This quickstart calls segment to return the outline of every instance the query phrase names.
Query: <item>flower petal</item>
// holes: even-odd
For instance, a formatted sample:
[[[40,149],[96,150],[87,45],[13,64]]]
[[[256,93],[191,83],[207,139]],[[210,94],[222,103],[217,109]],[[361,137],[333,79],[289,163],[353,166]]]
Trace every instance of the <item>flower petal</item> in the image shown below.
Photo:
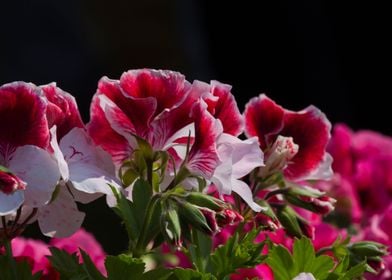
[[[46,103],[42,96],[42,92],[35,85],[22,82],[14,82],[0,87],[0,117],[1,121],[0,132],[0,161],[8,161],[10,153],[12,153],[16,147],[27,145],[34,145],[45,149],[49,143],[49,133],[46,116]]]
[[[208,110],[209,110],[214,117],[219,119],[222,123],[223,127],[223,132],[229,134],[236,136],[242,133],[243,129],[243,117],[239,111],[237,104],[231,92],[231,86],[226,84],[221,83],[217,81],[211,81],[211,89],[213,96],[218,97],[217,101],[212,106],[206,102],[209,106]],[[213,107],[213,111],[214,112],[209,108]]]
[[[74,127],[84,127],[84,125],[79,112],[75,98],[70,94],[62,90],[56,86],[56,83],[51,83],[46,85],[40,86],[44,94],[49,102],[48,107],[48,115],[49,129],[54,125],[58,126],[57,127],[57,134],[59,140],[66,134]]]
[[[123,89],[126,95],[131,97],[145,99],[152,96],[156,102],[156,110],[154,110],[154,116],[156,116],[165,110],[173,108],[182,102],[185,96],[185,92],[188,92],[190,86],[183,75],[177,72],[161,70],[143,69],[138,70],[131,70],[123,74],[120,79],[121,88]]]
[[[106,117],[104,110],[100,105],[101,101],[98,95],[95,95],[92,101],[90,113],[91,119],[87,126],[88,132],[96,144],[100,146],[111,155],[116,164],[120,164],[130,155],[131,151],[129,145],[128,140],[114,130]]]
[[[202,100],[193,107],[192,116],[195,121],[195,141],[189,153],[189,159],[187,166],[190,171],[197,175],[201,175],[205,178],[210,178],[219,162],[216,147],[216,141],[220,133],[222,133],[222,128],[219,123],[206,109],[207,105]]]
[[[51,137],[51,141],[50,143],[53,150],[53,154],[57,162],[59,169],[61,177],[64,181],[68,181],[69,177],[69,169],[67,164],[64,158],[64,156],[58,144],[57,137],[57,128],[58,127],[54,126],[50,129]]]
[[[278,105],[264,94],[262,94],[257,97],[252,98],[248,103],[245,108],[244,114],[245,122],[245,132],[248,137],[254,136],[258,136],[261,148],[264,150],[268,144],[267,139],[269,135],[277,134],[283,127],[283,122],[285,111],[282,107]]]
[[[249,206],[252,210],[256,212],[260,212],[264,208],[254,202],[252,192],[250,188],[245,182],[235,179],[233,179],[231,183],[232,187],[232,191],[238,194]]]
[[[0,192],[0,216],[3,216],[8,215],[16,211],[22,204],[24,200],[24,195],[23,191],[17,191],[11,194],[6,194],[1,191]]]
[[[57,163],[48,152],[35,146],[28,145],[17,148],[9,165],[10,170],[28,184],[25,191],[25,204],[32,207],[38,207],[47,203],[51,198],[53,192],[60,177],[60,172]]]
[[[67,237],[71,235],[79,229],[84,219],[85,214],[79,211],[71,195],[65,187],[61,187],[58,195],[54,201],[47,205],[38,209],[38,222],[41,230],[44,235],[51,237]]]
[[[220,159],[220,161],[224,162],[228,160],[221,152],[224,147],[228,146],[232,147],[232,152],[230,155],[230,159],[232,163],[232,176],[237,179],[243,177],[251,172],[255,168],[264,165],[263,161],[264,157],[263,153],[260,148],[257,137],[253,137],[246,140],[242,140],[229,134],[223,133],[218,140],[218,152]]]
[[[115,168],[109,155],[101,149],[93,144],[91,140],[83,129],[77,128],[73,128],[60,142],[60,146],[69,167],[70,173],[70,180],[76,189],[83,192],[92,194],[96,193],[113,194],[108,184],[119,187],[116,182],[115,175]]]
[[[326,147],[330,137],[331,124],[323,113],[317,108],[313,106],[309,106],[309,107],[299,112],[295,112],[287,111],[284,118],[284,126],[280,133],[280,135],[293,137],[293,142],[299,146],[298,153],[292,158],[284,172],[285,176],[290,179],[295,179],[299,180],[306,177],[319,167],[324,158],[326,151]]]

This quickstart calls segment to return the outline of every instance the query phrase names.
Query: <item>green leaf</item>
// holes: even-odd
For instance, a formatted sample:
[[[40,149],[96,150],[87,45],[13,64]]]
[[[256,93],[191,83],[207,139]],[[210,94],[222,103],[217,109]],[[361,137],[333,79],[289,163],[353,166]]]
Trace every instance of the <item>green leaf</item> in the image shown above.
[[[39,280],[41,277],[41,272],[37,273],[33,275],[32,270],[30,266],[27,261],[18,261],[19,262],[16,262],[17,280]],[[15,280],[15,276],[14,276],[8,259],[4,256],[0,256],[0,272],[1,280]]]
[[[298,275],[302,272],[309,272],[312,266],[315,259],[315,253],[312,244],[309,239],[305,238],[300,238],[302,239],[296,239],[294,243],[293,250],[294,270],[294,274]]]
[[[54,247],[50,247],[51,256],[47,257],[52,265],[59,273],[62,279],[92,279],[87,276],[83,267],[79,264],[78,257],[76,253],[72,254]]]
[[[290,207],[289,206],[285,206],[284,208],[278,209],[277,214],[279,221],[287,232],[291,235],[296,237],[301,238],[302,234],[302,231],[300,225],[299,225],[296,212]]]
[[[222,279],[240,268],[253,267],[258,264],[262,263],[266,256],[262,256],[261,252],[265,244],[264,242],[255,244],[255,239],[259,233],[258,229],[253,229],[241,238],[239,232],[237,232],[224,244],[217,247],[215,251],[211,254],[212,272],[218,279]],[[241,229],[237,230],[241,232]]]
[[[274,275],[275,280],[290,280],[296,276],[297,274],[293,273],[293,261],[291,256],[288,250],[284,247],[280,245],[278,245],[273,248],[269,254],[268,259],[267,257],[266,263],[270,266],[273,271]]]
[[[152,270],[151,270],[143,274],[140,280],[165,280],[169,278],[173,273],[173,271],[168,269],[160,268]]]
[[[129,280],[131,275],[134,280],[141,279],[141,278],[145,269],[145,263],[140,259],[136,259],[124,254],[117,256],[107,256],[105,260],[105,265],[108,275],[108,280]]]
[[[135,183],[133,187],[132,194],[131,211],[132,211],[134,215],[136,220],[137,226],[140,230],[144,221],[147,208],[148,204],[151,199],[152,195],[152,189],[150,185],[146,181],[142,179],[138,179]]]
[[[173,270],[173,275],[168,279],[173,280],[217,280],[217,278],[209,273],[204,273],[198,272],[194,270],[178,268]]]
[[[344,275],[339,278],[339,280],[351,280],[359,277],[363,275],[363,274],[366,270],[366,262],[364,261],[350,268]]]
[[[313,274],[316,279],[326,279],[331,272],[332,268],[333,270],[334,263],[331,257],[324,255],[320,256],[318,256],[314,261],[312,266],[309,271]]]
[[[96,267],[89,256],[86,252],[79,248],[83,261],[83,267],[85,271],[88,275],[90,279],[98,280],[102,280],[105,279],[98,269]]]

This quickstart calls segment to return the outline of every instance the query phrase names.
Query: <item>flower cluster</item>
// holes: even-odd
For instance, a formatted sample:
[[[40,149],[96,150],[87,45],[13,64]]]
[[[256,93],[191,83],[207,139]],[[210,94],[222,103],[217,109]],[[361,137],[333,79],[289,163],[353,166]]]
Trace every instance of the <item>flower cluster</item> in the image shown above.
[[[187,81],[182,74],[171,71],[143,69],[126,71],[117,81],[103,76],[91,103],[90,120],[86,125],[82,120],[74,98],[54,84],[39,86],[21,81],[0,86],[0,247],[5,247],[0,261],[13,267],[23,267],[13,263],[12,248],[16,257],[34,258],[27,247],[35,248],[40,256],[51,255],[41,263],[30,262],[31,274],[42,270],[44,279],[71,279],[94,275],[95,279],[117,279],[121,273],[128,273],[137,279],[150,279],[158,276],[166,279],[233,279],[342,279],[360,277],[365,271],[378,272],[384,264],[385,246],[375,241],[390,245],[390,229],[386,225],[391,213],[381,213],[389,205],[391,156],[386,154],[392,146],[387,138],[369,133],[355,135],[343,126],[337,126],[331,142],[331,124],[318,108],[311,106],[297,112],[285,109],[263,94],[250,100],[241,114],[229,85],[218,82]],[[52,239],[51,244],[66,250],[48,249],[47,245],[22,240],[18,237],[29,224],[37,220],[43,235],[57,238],[70,236],[80,228],[85,215],[78,210],[78,203],[88,203],[104,195],[108,205],[122,219],[129,238],[127,253],[116,256],[108,256],[103,264],[103,253],[87,249],[80,252],[79,258],[66,253],[76,251],[57,239]],[[362,235],[356,237],[357,243],[350,242],[347,231],[326,223],[341,225],[336,217],[347,217]],[[282,259],[290,261],[285,268]],[[65,267],[72,263],[73,270]]]

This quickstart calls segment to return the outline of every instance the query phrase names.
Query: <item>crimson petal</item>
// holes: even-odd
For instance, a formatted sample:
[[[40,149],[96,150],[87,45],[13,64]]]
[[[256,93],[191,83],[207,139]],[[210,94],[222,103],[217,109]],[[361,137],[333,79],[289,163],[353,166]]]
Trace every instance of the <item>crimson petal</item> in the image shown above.
[[[252,98],[248,103],[245,108],[244,116],[245,118],[245,133],[249,138],[253,136],[258,136],[261,148],[264,150],[267,146],[268,136],[276,134],[282,129],[285,111],[282,107],[278,105],[264,94],[262,94],[257,97]]]
[[[46,116],[46,112],[47,104],[42,96],[42,92],[33,84],[22,82],[14,82],[0,87],[0,118],[1,122],[0,129],[0,154],[6,162],[10,154],[14,151],[16,147],[27,145],[34,145],[45,149],[49,144],[49,131]]]
[[[323,160],[326,151],[326,147],[330,137],[331,124],[323,113],[317,108],[313,106],[309,106],[309,107],[299,112],[286,111],[284,118],[284,128],[278,133],[281,135],[291,137],[293,137],[294,142],[300,147],[297,153],[284,171],[287,178],[292,179],[298,179],[303,178],[319,167]]]

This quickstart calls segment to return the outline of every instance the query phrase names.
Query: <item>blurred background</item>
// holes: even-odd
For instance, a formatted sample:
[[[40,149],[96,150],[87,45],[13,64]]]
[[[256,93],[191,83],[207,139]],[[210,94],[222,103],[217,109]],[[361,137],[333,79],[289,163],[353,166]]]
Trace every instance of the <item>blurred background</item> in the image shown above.
[[[56,81],[58,86],[75,96],[84,119],[88,121],[89,103],[99,80],[103,75],[117,80],[125,70],[137,68],[151,68],[176,70],[184,74],[190,82],[195,79],[206,81],[214,79],[231,84],[241,110],[250,98],[261,93],[266,93],[284,107],[297,111],[312,103],[322,109],[333,123],[345,122],[355,129],[371,129],[392,135],[390,103],[388,99],[391,91],[390,26],[386,21],[388,8],[364,2],[308,0],[240,1],[177,0],[157,1],[106,0],[64,1],[41,0],[1,1],[0,8],[0,84],[18,80],[30,81],[38,85]],[[108,253],[117,253],[126,248],[125,234],[115,216],[101,199],[89,205],[80,207],[88,213],[84,226],[96,236]],[[28,236],[39,236],[36,226],[27,231]]]

